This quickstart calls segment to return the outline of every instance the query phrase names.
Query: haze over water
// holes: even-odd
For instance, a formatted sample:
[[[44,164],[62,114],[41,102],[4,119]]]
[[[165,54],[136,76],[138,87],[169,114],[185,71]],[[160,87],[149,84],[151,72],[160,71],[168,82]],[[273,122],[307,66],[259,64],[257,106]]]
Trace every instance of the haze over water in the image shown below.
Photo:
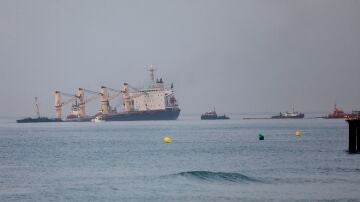
[[[215,107],[220,111],[229,112],[278,112],[288,110],[294,105],[297,110],[305,112],[330,112],[335,102],[347,112],[359,109],[360,93],[359,89],[360,61],[360,2],[356,0],[339,1],[335,0],[273,1],[250,0],[244,1],[234,0],[156,1],[93,1],[84,0],[74,1],[36,0],[32,1],[20,0],[1,0],[0,6],[0,89],[2,96],[0,106],[7,106],[2,109],[2,115],[11,116],[33,116],[33,98],[38,95],[43,115],[54,117],[54,102],[53,91],[58,90],[72,94],[80,87],[99,91],[101,85],[118,89],[125,81],[137,87],[147,86],[149,80],[146,66],[153,64],[158,66],[157,75],[169,83],[173,82],[179,102],[185,113],[201,113]],[[95,113],[99,108],[99,103],[92,102],[87,109],[89,114]]]

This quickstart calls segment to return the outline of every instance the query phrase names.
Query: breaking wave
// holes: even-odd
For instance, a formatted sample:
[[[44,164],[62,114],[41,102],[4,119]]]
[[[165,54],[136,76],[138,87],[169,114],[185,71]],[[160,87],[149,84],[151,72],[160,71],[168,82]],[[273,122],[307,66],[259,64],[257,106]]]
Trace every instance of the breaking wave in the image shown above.
[[[240,183],[257,182],[261,182],[258,180],[239,173],[225,172],[220,172],[200,171],[189,171],[187,172],[182,172],[174,175],[179,176],[180,176],[192,179],[201,180],[211,182],[223,182]]]

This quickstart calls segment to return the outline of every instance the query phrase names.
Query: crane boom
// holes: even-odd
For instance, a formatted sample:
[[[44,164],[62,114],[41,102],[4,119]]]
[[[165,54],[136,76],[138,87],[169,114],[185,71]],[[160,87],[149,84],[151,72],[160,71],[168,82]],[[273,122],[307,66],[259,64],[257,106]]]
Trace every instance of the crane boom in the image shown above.
[[[72,94],[59,91],[55,91],[55,92],[60,94],[63,95],[67,96],[68,97],[79,97],[75,94]]]
[[[111,91],[116,92],[121,92],[121,90],[114,89],[109,87],[103,86],[102,87],[102,88],[106,88]]]
[[[77,100],[76,96],[75,98],[72,98],[65,101],[61,103],[61,106],[63,106],[76,101]]]
[[[92,93],[90,94],[102,95],[102,93],[100,92],[90,90],[82,88],[79,88],[79,90],[83,90],[85,92]]]
[[[132,86],[128,84],[127,84],[129,87],[137,92],[142,93],[148,95],[148,93],[139,89]]]
[[[108,100],[112,100],[117,97],[121,95],[123,92],[122,90],[118,90],[108,87],[102,86],[102,88],[105,88],[113,92],[115,92],[115,94],[114,94],[109,97],[108,96]]]
[[[98,95],[94,95],[96,96],[93,96],[85,100],[85,103],[87,103],[92,101],[96,99],[97,97],[98,99]]]
[[[119,92],[118,92],[112,95],[107,99],[112,100],[114,99],[122,94],[122,91],[121,91]]]

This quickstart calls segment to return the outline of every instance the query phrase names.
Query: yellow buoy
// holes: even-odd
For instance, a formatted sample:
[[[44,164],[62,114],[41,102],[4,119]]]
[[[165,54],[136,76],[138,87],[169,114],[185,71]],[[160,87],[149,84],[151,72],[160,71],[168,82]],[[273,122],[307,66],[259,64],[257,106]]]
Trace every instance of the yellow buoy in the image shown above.
[[[171,143],[172,139],[171,138],[167,136],[167,137],[164,138],[164,142],[167,143]]]
[[[299,137],[301,136],[301,133],[298,129],[295,133],[296,136]]]

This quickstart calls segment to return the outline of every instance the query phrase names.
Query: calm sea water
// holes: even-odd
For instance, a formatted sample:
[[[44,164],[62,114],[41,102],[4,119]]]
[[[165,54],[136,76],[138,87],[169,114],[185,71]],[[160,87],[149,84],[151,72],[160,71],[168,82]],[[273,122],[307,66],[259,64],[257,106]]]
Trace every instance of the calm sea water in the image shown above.
[[[14,120],[2,119],[0,125],[0,201],[242,201],[273,201],[360,200],[360,155],[350,155],[346,152],[347,146],[347,126],[344,120],[305,119],[301,120],[244,120],[234,116],[232,120],[202,121],[196,116],[182,116],[178,121],[122,122],[92,123],[57,123],[15,124]],[[168,135],[174,140],[171,144],[165,144],[162,139]],[[264,141],[257,140],[260,132],[266,137]],[[303,133],[301,137],[294,136],[297,129]]]

